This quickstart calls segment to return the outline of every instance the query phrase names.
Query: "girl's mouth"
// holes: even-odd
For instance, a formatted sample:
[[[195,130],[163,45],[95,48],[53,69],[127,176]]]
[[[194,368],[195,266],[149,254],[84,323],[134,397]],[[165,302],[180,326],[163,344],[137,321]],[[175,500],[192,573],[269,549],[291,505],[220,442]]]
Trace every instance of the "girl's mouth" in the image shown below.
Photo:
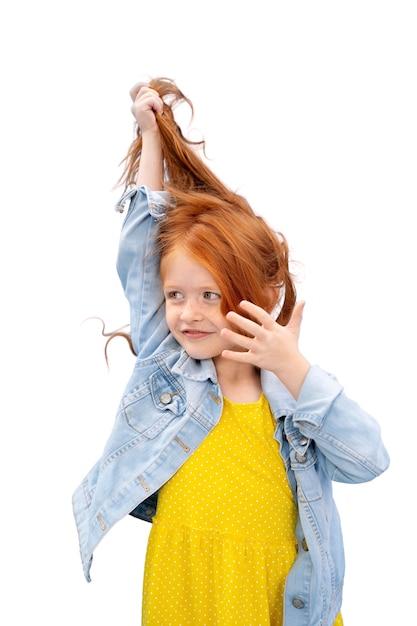
[[[187,329],[183,331],[182,332],[182,333],[187,339],[194,340],[205,338],[211,334],[211,333],[195,329]]]

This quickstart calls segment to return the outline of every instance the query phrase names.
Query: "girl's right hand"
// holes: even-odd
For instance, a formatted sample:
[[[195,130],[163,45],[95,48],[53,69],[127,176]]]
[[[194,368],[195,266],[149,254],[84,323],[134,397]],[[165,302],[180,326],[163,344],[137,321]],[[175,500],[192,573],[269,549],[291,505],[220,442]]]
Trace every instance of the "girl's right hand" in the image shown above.
[[[130,91],[130,95],[133,102],[131,110],[142,133],[142,134],[150,130],[153,131],[158,131],[158,127],[155,115],[157,113],[161,115],[163,114],[163,101],[155,90],[150,88],[146,83],[137,83]]]

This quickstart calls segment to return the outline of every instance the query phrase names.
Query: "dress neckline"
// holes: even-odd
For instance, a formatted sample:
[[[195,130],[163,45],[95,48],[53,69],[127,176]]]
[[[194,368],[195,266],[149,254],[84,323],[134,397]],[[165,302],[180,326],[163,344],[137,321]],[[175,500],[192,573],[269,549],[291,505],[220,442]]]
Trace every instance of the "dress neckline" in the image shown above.
[[[223,397],[224,402],[227,403],[232,406],[243,406],[247,407],[252,406],[257,406],[261,405],[265,397],[263,391],[262,391],[260,396],[258,400],[257,401],[247,402],[235,402],[224,396]]]

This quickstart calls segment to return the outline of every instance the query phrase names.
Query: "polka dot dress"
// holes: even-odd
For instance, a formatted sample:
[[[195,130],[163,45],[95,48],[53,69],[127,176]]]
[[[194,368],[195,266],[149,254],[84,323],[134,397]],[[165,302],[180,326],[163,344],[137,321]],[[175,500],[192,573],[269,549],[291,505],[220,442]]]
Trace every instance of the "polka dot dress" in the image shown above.
[[[159,491],[157,511],[149,537],[145,567],[143,597],[143,626],[159,626],[282,626],[285,579],[296,557],[295,527],[297,511],[277,443],[273,436],[275,425],[266,398],[262,395],[257,403],[236,404],[225,399],[221,420],[190,458]],[[341,618],[334,626],[342,626]]]

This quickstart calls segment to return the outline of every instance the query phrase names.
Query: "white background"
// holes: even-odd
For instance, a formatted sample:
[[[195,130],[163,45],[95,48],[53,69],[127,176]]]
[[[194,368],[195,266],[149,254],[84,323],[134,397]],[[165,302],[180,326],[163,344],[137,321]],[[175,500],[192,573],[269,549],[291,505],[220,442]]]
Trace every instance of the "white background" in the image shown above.
[[[101,315],[111,329],[127,323],[127,307],[114,269],[121,217],[112,210],[119,193],[112,188],[120,173],[118,166],[134,136],[128,91],[136,81],[159,75],[173,78],[195,105],[194,129],[204,135],[212,168],[290,239],[293,257],[300,262],[299,296],[307,301],[300,344],[308,359],[335,373],[350,394],[379,419],[392,462],[389,471],[371,484],[335,487],[345,535],[347,567],[343,612],[346,626],[405,624],[413,620],[415,588],[415,520],[410,516],[416,491],[413,475],[416,444],[415,373],[415,305],[416,113],[416,21],[413,1],[216,1],[198,3],[185,0],[34,2],[4,3],[0,16],[1,76],[1,218],[0,241],[2,297],[1,312],[1,448],[2,504],[1,515],[2,623],[12,626],[35,622],[46,625],[140,623],[141,580],[148,525],[130,517],[120,522],[96,552],[90,585],[83,579],[71,506],[72,492],[98,457],[112,425],[119,398],[133,362],[124,343],[115,341],[110,348],[110,371],[106,369],[99,323],[83,319]]]

